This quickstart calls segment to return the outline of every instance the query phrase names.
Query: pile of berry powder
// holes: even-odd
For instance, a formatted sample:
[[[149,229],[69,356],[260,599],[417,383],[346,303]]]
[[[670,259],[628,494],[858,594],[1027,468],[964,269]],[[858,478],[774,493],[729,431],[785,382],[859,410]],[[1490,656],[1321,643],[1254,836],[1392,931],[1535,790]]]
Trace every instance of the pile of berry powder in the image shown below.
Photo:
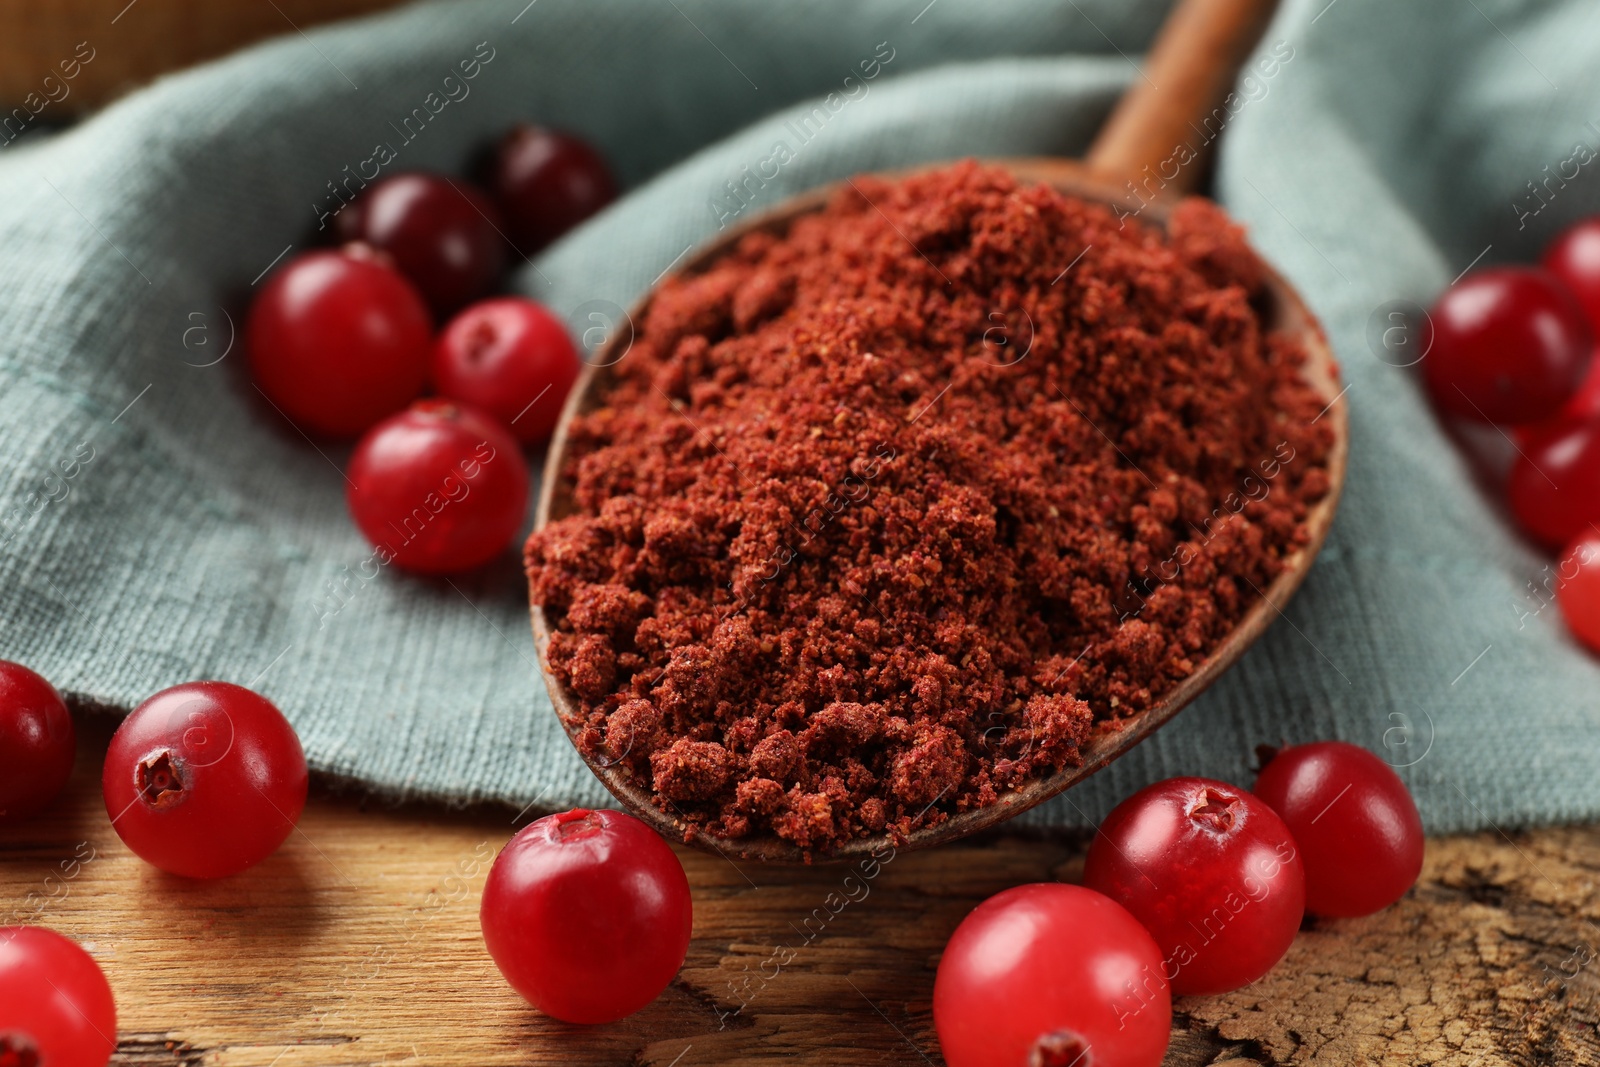
[[[1098,725],[1147,709],[1206,659],[1306,538],[1307,508],[1327,492],[1331,427],[1317,419],[1325,403],[1300,377],[1301,347],[1263,329],[1264,277],[1240,230],[1205,200],[1181,202],[1163,229],[969,162],[892,182],[859,177],[784,233],[752,233],[706,271],[668,281],[654,296],[602,405],[573,423],[566,469],[574,512],[532,535],[524,556],[532,595],[554,624],[546,662],[582,709],[568,725],[587,757],[626,768],[665,812],[715,836],[776,835],[811,854],[872,833],[896,840],[1071,764]]]

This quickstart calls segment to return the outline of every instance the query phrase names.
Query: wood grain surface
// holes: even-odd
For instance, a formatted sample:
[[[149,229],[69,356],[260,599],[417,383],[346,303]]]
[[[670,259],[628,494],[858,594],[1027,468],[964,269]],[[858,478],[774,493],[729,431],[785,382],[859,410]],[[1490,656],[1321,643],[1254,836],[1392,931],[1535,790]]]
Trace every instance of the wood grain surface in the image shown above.
[[[394,810],[317,788],[297,834],[261,867],[220,883],[195,883],[167,876],[134,858],[113,834],[100,801],[98,773],[109,729],[104,720],[80,720],[81,748],[73,785],[51,812],[30,824],[0,829],[0,921],[43,923],[82,941],[103,966],[119,999],[119,1064],[311,1067],[338,1065],[646,1065],[688,1067],[781,1060],[800,1065],[941,1064],[929,1008],[934,971],[944,940],[972,905],[1002,888],[1030,881],[1078,877],[1084,838],[995,836],[853,866],[765,867],[682,850],[695,896],[694,936],[683,972],[654,1005],[617,1025],[581,1029],[554,1022],[524,1005],[500,979],[480,942],[476,905],[494,852],[535,813]],[[1421,884],[1399,905],[1370,919],[1309,923],[1284,962],[1258,984],[1230,996],[1179,999],[1168,1064],[1432,1064],[1441,1067],[1600,1063],[1596,1001],[1600,926],[1600,828],[1572,828],[1511,835],[1493,833],[1431,841]]]
[[[165,72],[210,59],[269,36],[291,34],[320,23],[396,6],[397,0],[0,0],[0,114],[9,115],[14,107],[25,106],[46,123],[73,118]]]

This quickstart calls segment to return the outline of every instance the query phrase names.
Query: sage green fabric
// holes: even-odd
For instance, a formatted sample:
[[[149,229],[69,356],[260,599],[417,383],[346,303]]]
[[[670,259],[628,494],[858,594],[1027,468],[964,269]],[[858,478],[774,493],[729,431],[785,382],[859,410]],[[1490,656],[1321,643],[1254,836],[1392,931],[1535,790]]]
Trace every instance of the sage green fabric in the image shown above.
[[[515,287],[554,306],[592,339],[666,268],[733,218],[846,173],[961,155],[1078,154],[1135,69],[1164,4],[1118,0],[828,0],[783,6],[722,0],[479,1],[433,4],[279,40],[145,88],[65,133],[11,135],[53,117],[47,105],[4,128],[0,174],[0,656],[27,662],[81,699],[123,709],[166,685],[209,676],[257,686],[290,715],[316,768],[397,796],[559,806],[603,797],[559,730],[538,675],[516,561],[456,580],[422,580],[376,566],[343,510],[342,452],[314,446],[265,410],[249,383],[235,337],[252,288],[271,265],[315,243],[317,224],[351,176],[423,168],[460,172],[473,151],[516,119],[582,130],[614,160],[629,194],[516,275]],[[1432,830],[1600,817],[1599,667],[1570,640],[1537,584],[1546,561],[1518,543],[1420,397],[1391,301],[1426,302],[1470,263],[1531,258],[1563,222],[1600,207],[1592,154],[1600,139],[1600,26],[1590,2],[1288,0],[1219,127],[1218,196],[1321,314],[1348,376],[1352,445],[1349,485],[1332,540],[1294,605],[1225,680],[1132,756],[1028,818],[1083,823],[1144,781],[1185,772],[1245,781],[1256,743],[1338,736],[1372,747],[1403,768]],[[85,29],[87,63],[130,46],[136,6],[117,23]]]

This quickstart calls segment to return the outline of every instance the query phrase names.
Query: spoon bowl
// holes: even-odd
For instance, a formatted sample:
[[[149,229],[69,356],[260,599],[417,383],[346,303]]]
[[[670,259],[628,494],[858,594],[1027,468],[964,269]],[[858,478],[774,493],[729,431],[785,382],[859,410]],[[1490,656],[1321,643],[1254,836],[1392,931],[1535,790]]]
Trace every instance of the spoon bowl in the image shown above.
[[[1334,440],[1327,459],[1328,492],[1305,517],[1309,541],[1285,558],[1282,570],[1235,626],[1198,667],[1145,712],[1102,723],[1081,751],[1082,763],[1030,781],[983,808],[961,813],[917,830],[895,844],[898,849],[919,848],[950,841],[994,825],[1040,803],[1098,771],[1164,724],[1219,677],[1267,629],[1301,584],[1331,526],[1345,474],[1348,442],[1346,410],[1336,363],[1320,327],[1298,294],[1268,265],[1263,263],[1267,300],[1262,313],[1265,329],[1297,339],[1307,354],[1301,375],[1328,406],[1318,418],[1329,422]],[[766,861],[797,862],[807,859],[806,851],[774,835],[730,839],[713,836],[662,810],[625,765],[588,760],[592,771],[632,812],[666,835],[728,856]],[[549,452],[537,513],[539,527],[572,514],[571,485],[563,475],[569,454],[568,432],[573,420],[602,406],[614,380],[613,366],[623,357],[615,348],[631,343],[631,334],[622,331],[596,353],[571,393]],[[1122,203],[1121,190],[1097,172],[1071,161],[1045,157],[992,161],[1025,182],[1045,184],[1069,196],[1110,205]],[[695,275],[732,248],[745,235],[759,230],[783,234],[798,216],[820,209],[838,185],[816,189],[722,235],[696,253],[675,275]],[[583,705],[548,669],[547,648],[556,626],[541,604],[532,605],[532,629],[554,707],[571,738],[583,726]],[[882,848],[888,838],[880,835],[849,840],[823,858],[843,860],[861,857]],[[1156,200],[1142,208],[1145,222],[1164,226],[1171,203]],[[648,296],[632,311],[633,321],[643,321]],[[901,179],[913,170],[882,176]]]

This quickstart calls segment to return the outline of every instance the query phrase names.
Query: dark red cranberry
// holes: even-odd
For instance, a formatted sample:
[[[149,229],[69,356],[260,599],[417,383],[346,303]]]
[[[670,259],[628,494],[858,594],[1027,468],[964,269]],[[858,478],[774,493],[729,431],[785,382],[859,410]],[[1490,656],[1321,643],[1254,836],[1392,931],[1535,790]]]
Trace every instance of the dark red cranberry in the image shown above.
[[[116,1050],[116,1009],[112,991],[98,963],[78,943],[40,926],[0,926],[0,1064],[4,1067],[105,1067]]]
[[[1600,653],[1600,534],[1590,532],[1582,535],[1563,552],[1558,563],[1555,595],[1563,616],[1574,636],[1592,652]]]
[[[349,462],[347,500],[355,523],[378,550],[381,561],[422,573],[443,573],[473,568],[502,553],[522,528],[529,486],[528,472],[517,441],[492,417],[450,400],[428,398],[375,426],[358,444]]]
[[[479,407],[507,425],[522,443],[536,444],[548,439],[555,427],[567,395],[578,374],[580,360],[563,323],[540,304],[522,298],[510,297],[482,301],[462,311],[442,332],[435,346],[431,378],[439,394]]]
[[[75,730],[72,718],[59,693],[42,676],[19,664],[0,659],[0,771],[0,821],[27,816],[45,807],[58,795],[70,776],[75,756]]]
[[[1431,312],[1435,343],[1422,364],[1423,378],[1436,405],[1446,413],[1469,420],[1505,424],[1537,422],[1556,415],[1584,379],[1593,346],[1593,334],[1575,298],[1552,275],[1535,268],[1514,266],[1485,269],[1469,275],[1444,293]]]
[[[1588,421],[1524,446],[1508,472],[1506,490],[1512,515],[1529,537],[1556,551],[1600,523],[1600,422]]]
[[[1587,422],[1600,420],[1600,359],[1591,357],[1589,370],[1576,392],[1566,401],[1556,415],[1542,421],[1515,427],[1516,438],[1525,453]]]
[[[1305,872],[1295,841],[1281,818],[1261,799],[1220,781],[1198,778],[1173,778],[1149,786],[1121,802],[1102,823],[1087,855],[1083,885],[1106,894],[1129,910],[1156,939],[1173,994],[1208,995],[1235,990],[1261,977],[1287,953],[1304,915]]]
[[[615,199],[617,186],[603,158],[591,146],[570,134],[530,125],[518,125],[500,142],[491,169],[490,187],[509,224],[512,238],[525,256],[540,249]]]
[[[412,401],[423,389],[431,344],[431,321],[418,292],[376,252],[358,243],[339,250],[314,251],[294,258],[271,277],[253,303],[245,331],[250,364],[257,386],[276,408],[309,432],[334,437],[353,437]]]
[[[139,857],[168,872],[192,878],[217,878],[239,873],[271,855],[292,832],[304,806],[308,789],[308,768],[296,732],[276,706],[252,690],[228,683],[210,681],[181,684],[153,695],[128,715],[112,738],[103,766],[102,783],[106,810],[118,835]]]
[[[498,211],[486,197],[468,182],[417,172],[398,174],[374,184],[335,217],[338,233],[345,241],[362,241],[389,254],[399,271],[413,283],[437,313],[445,316],[491,289],[505,268],[505,251]]]
[[[686,875],[677,857],[661,837],[636,818],[616,811],[577,809],[539,819],[512,838],[496,859],[485,884],[480,911],[481,927],[489,953],[509,983],[538,1010],[569,1023],[594,1024],[612,1022],[645,1007],[661,993],[683,965],[691,933],[693,904]]]
[[[951,936],[937,967],[931,1004],[934,1024],[947,1067],[1160,1067],[1171,1034],[1171,992],[1166,976],[1170,969],[1155,941],[1132,913],[1108,897],[1079,885],[1036,883],[1009,888],[973,908]]]
[[[1258,776],[1252,791],[1282,817],[1299,849],[1304,863],[1306,910],[1318,915],[1336,917],[1367,916],[1396,902],[1415,883],[1423,864],[1424,842],[1422,822],[1409,792],[1394,770],[1370,751],[1344,742],[1325,741],[1284,748],[1273,755]]]
[[[1540,263],[1567,287],[1583,308],[1592,328],[1600,335],[1600,217],[1588,217],[1568,227],[1547,246]]]

